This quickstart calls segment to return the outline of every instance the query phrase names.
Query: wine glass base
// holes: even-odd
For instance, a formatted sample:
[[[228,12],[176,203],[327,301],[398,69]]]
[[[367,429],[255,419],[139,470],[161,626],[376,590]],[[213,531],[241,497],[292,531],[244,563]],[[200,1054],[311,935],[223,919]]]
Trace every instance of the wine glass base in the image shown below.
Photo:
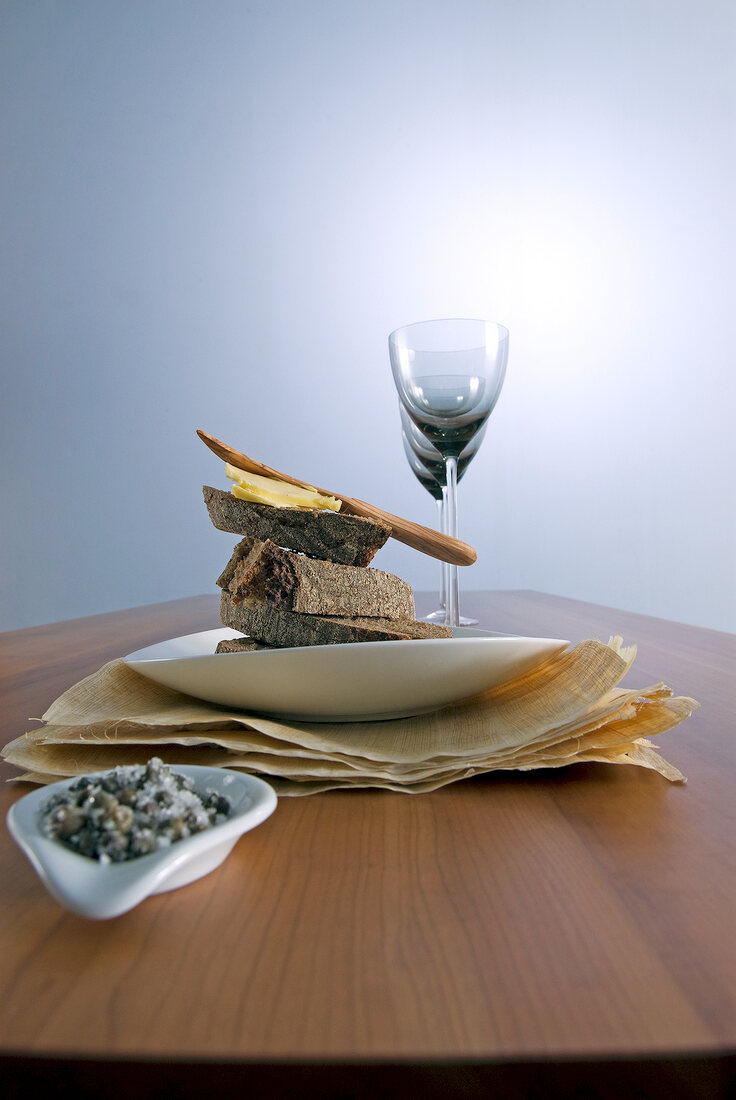
[[[433,623],[444,624],[446,619],[446,611],[443,607],[438,609],[426,615],[421,617],[421,621]],[[465,617],[461,615],[459,619],[459,625],[464,627],[469,626],[477,626],[479,620]]]

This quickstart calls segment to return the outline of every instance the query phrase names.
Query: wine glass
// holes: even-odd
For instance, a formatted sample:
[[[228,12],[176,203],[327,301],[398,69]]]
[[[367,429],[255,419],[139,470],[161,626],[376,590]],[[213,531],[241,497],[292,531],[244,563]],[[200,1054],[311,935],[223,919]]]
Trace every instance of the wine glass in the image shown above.
[[[407,325],[392,332],[389,337],[389,353],[393,376],[401,403],[422,436],[439,451],[444,467],[444,502],[446,530],[453,537],[458,537],[457,508],[458,459],[464,449],[485,424],[497,402],[504,380],[508,355],[508,330],[500,324],[479,319],[439,319]],[[451,564],[448,570],[445,623],[451,627],[459,626],[459,595],[457,566]]]
[[[438,529],[446,533],[444,499],[445,469],[441,453],[423,435],[411,420],[403,405],[399,401],[403,446],[410,468],[422,485],[436,501],[438,516]],[[421,618],[425,621],[444,623],[446,618],[447,563],[441,563],[438,608]],[[486,428],[485,423],[458,457],[457,479],[459,483],[469,463],[476,453],[484,437]],[[459,620],[461,626],[477,626],[478,620],[460,615]]]

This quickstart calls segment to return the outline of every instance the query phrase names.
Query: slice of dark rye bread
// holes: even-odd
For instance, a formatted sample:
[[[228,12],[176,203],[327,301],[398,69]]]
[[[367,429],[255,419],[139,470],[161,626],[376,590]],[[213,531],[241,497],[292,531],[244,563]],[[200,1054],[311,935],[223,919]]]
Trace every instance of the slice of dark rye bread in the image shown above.
[[[251,597],[236,605],[229,591],[222,591],[219,617],[224,625],[246,634],[250,638],[274,647],[285,647],[355,643],[372,641],[422,639],[452,637],[452,631],[447,627],[411,620],[395,620],[380,618],[325,616],[303,614],[274,608]]]
[[[270,539],[274,544],[318,558],[348,565],[366,566],[392,533],[389,526],[361,517],[338,512],[275,507],[241,500],[229,492],[204,485],[203,495],[211,521],[216,528],[235,534],[246,535],[262,540]]]
[[[374,568],[344,565],[308,557],[279,547],[269,540],[262,541],[245,536],[237,545],[229,562],[217,582],[220,587],[229,590],[236,605],[245,598],[252,596],[280,609],[302,613],[346,617],[378,617],[386,619],[414,620],[416,614],[411,586],[397,576]]]
[[[243,637],[244,638],[223,639],[217,645],[215,653],[225,653],[248,652],[264,650],[272,650],[276,648],[256,641],[252,639]]]

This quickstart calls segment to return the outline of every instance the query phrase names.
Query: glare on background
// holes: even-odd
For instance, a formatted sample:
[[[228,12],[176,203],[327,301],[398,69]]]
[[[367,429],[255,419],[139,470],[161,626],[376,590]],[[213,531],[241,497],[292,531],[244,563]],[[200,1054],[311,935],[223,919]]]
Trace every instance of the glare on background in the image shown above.
[[[434,317],[473,316],[501,322],[511,331],[508,373],[484,441],[460,485],[460,535],[476,547],[479,561],[461,575],[467,588],[530,588],[727,630],[736,630],[733,407],[734,143],[736,9],[724,0],[602,3],[460,0],[455,4],[400,2],[244,5],[237,0],[181,0],[176,6],[102,0],[44,1],[0,9],[3,267],[0,271],[3,494],[1,624],[8,629],[213,590],[228,536],[211,528],[200,497],[203,482],[227,488],[216,461],[193,434],[198,426],[272,466],[433,525],[434,504],[406,463],[385,340],[397,326]],[[432,591],[436,563],[390,542],[375,564]]]

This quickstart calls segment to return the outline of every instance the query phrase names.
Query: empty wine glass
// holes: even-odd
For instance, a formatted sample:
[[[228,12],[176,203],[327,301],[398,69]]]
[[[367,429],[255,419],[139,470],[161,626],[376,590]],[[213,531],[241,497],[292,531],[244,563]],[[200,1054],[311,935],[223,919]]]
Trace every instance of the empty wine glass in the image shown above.
[[[389,337],[389,352],[393,376],[400,400],[412,422],[442,456],[445,477],[444,494],[445,520],[447,531],[452,537],[458,538],[457,507],[457,472],[459,456],[484,425],[496,404],[503,384],[508,356],[508,330],[498,323],[475,319],[439,319],[411,324],[395,330]],[[459,599],[457,566],[451,565],[448,572],[445,623],[453,628],[459,625]]]
[[[445,468],[441,453],[423,435],[409,417],[403,405],[399,401],[403,446],[410,467],[418,480],[436,501],[438,517],[438,529],[446,533],[444,500]],[[444,623],[446,618],[447,563],[441,562],[438,608],[421,618],[425,621]],[[486,427],[485,423],[458,457],[457,476],[458,484],[484,438]],[[477,626],[478,620],[460,615],[458,623],[462,626]]]

